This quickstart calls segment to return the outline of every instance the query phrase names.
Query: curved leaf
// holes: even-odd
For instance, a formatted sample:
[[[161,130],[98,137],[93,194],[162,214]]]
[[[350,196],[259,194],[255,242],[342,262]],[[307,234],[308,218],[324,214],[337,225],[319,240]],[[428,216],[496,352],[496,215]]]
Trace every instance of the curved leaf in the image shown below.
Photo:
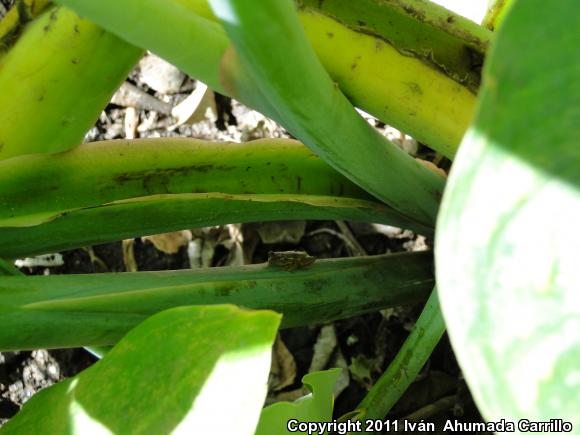
[[[348,178],[402,214],[427,226],[434,224],[445,180],[423,166],[381,135],[360,116],[330,77],[316,56],[300,23],[297,9],[291,0],[261,0],[260,6],[241,0],[210,0],[210,4],[233,42],[242,63],[259,87],[260,91],[277,113],[276,119],[324,160]],[[296,77],[301,77],[300,86],[296,86]]]
[[[146,320],[130,332],[98,363],[74,377],[53,386],[35,395],[3,429],[2,434],[29,434],[33,433],[74,434],[100,433],[109,434],[196,433],[202,434],[221,433],[253,435],[266,394],[272,346],[281,315],[266,311],[245,311],[232,306],[198,307],[177,308],[165,311]]]
[[[0,162],[0,227],[19,227],[39,224],[66,212],[110,203],[116,201],[155,195],[191,193],[258,194],[301,194],[341,196],[371,200],[370,196],[337,172],[297,141],[285,139],[263,139],[240,144],[180,138],[118,140],[89,143],[63,153],[20,156]]]
[[[334,402],[334,396],[333,394],[334,386],[341,372],[341,369],[332,369],[324,371],[311,373],[303,377],[302,382],[312,393],[299,399],[293,403],[287,402],[279,402],[264,408],[260,417],[259,423],[256,430],[255,435],[286,435],[292,432],[288,430],[288,422],[293,419],[305,422],[328,422],[332,421],[332,414]]]
[[[0,349],[34,349],[42,347],[65,347],[114,344],[130,329],[150,315],[173,307],[186,305],[233,304],[259,309],[272,309],[284,314],[282,326],[287,327],[320,323],[397,305],[423,300],[433,284],[432,260],[430,252],[323,260],[317,261],[308,268],[289,272],[281,268],[263,264],[250,266],[177,271],[81,275],[2,277],[0,281]]]
[[[379,223],[408,228],[425,235],[432,235],[432,230],[419,224],[401,218],[399,214],[389,207],[379,202],[332,196],[298,195],[235,195],[219,193],[206,194],[185,194],[161,195],[118,201],[100,206],[71,211],[50,217],[48,222],[30,227],[0,228],[0,255],[9,259],[75,248],[133,237],[199,227],[237,223],[291,219],[298,220],[303,219],[322,220],[329,219]]]
[[[490,420],[526,418],[543,421],[558,417],[580,426],[580,276],[578,272],[580,253],[580,145],[580,3],[574,0],[564,0],[548,5],[540,0],[526,0],[513,3],[499,29],[497,42],[486,67],[478,115],[463,143],[451,174],[437,230],[437,275],[443,311],[452,342],[473,394],[484,417]],[[537,21],[541,10],[541,26]]]
[[[115,91],[127,76],[142,55],[143,50],[129,44],[89,21],[81,18],[70,9],[59,6],[52,6],[25,26],[15,44],[5,53],[0,53],[0,107],[2,111],[2,121],[0,125],[0,160],[22,154],[63,151],[79,144],[87,131],[95,122]],[[21,0],[19,8],[26,8],[26,2]],[[15,28],[16,35],[21,30]],[[111,52],[115,60],[111,62]]]

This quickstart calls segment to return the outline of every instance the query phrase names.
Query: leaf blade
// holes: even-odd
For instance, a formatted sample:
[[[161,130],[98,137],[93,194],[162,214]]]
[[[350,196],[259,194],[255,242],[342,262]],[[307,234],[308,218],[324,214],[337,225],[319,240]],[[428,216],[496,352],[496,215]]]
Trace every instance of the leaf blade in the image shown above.
[[[53,433],[86,433],[87,422],[113,433],[170,433],[174,431],[209,433],[213,430],[252,435],[258,420],[265,394],[270,361],[271,348],[280,319],[278,314],[266,311],[254,312],[241,310],[232,306],[184,307],[166,311],[149,318],[132,331],[99,362],[75,377],[39,393],[4,428],[5,433],[30,433],[46,431]],[[230,388],[224,393],[222,382],[236,380],[236,388]],[[219,418],[223,411],[228,414],[228,419]]]
[[[176,306],[221,304],[228,303],[259,309],[272,309],[284,314],[283,327],[325,322],[395,305],[414,302],[425,298],[433,284],[432,259],[428,252],[359,258],[316,261],[310,268],[288,272],[283,269],[261,265],[191,271],[154,272],[36,277],[3,277],[0,281],[0,312],[3,326],[0,330],[0,349],[14,349],[114,344],[130,329],[150,315]]]
[[[580,57],[575,48],[580,41],[578,15],[580,8],[576,2],[566,1],[545,10],[542,29],[535,25],[540,1],[518,1],[509,9],[486,67],[478,115],[462,145],[448,184],[437,232],[437,273],[443,309],[451,338],[470,386],[484,417],[490,420],[523,418],[545,420],[558,417],[579,425],[580,398],[577,394],[580,350],[580,301],[576,296],[579,283],[577,272],[577,247],[580,240],[577,224],[580,217],[578,122],[580,115]]]

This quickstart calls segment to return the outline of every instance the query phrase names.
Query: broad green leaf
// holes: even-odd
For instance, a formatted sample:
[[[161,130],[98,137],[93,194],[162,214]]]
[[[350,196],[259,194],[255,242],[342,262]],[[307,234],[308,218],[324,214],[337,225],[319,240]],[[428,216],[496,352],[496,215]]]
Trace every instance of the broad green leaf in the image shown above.
[[[331,422],[334,400],[333,392],[336,381],[340,375],[341,369],[331,369],[326,371],[311,373],[303,377],[302,382],[312,393],[299,399],[293,403],[287,402],[279,402],[265,408],[262,412],[255,435],[284,435],[294,432],[288,430],[288,422],[291,420],[296,420],[300,422]]]
[[[75,377],[62,382],[37,394],[23,408],[2,430],[2,434],[31,434],[35,433],[58,434],[167,434],[172,433],[253,435],[266,393],[272,345],[281,316],[270,311],[248,311],[227,305],[210,307],[183,307],[166,311],[149,318],[129,333],[99,362]]]
[[[257,309],[271,309],[284,314],[282,326],[289,327],[326,322],[398,305],[424,300],[433,284],[433,267],[431,253],[423,252],[357,258],[318,260],[308,268],[289,272],[280,267],[265,264],[249,266],[176,271],[80,275],[0,277],[0,350],[106,345],[114,344],[129,330],[149,316],[175,306],[222,304],[232,304]]]
[[[549,3],[539,0],[526,0],[513,3],[500,27],[497,41],[484,72],[484,85],[477,117],[463,143],[451,174],[438,224],[436,250],[437,275],[443,311],[453,345],[477,403],[485,418],[491,420],[524,418],[543,421],[559,417],[580,426],[580,276],[578,272],[580,253],[580,48],[580,3],[576,0],[565,0]]]

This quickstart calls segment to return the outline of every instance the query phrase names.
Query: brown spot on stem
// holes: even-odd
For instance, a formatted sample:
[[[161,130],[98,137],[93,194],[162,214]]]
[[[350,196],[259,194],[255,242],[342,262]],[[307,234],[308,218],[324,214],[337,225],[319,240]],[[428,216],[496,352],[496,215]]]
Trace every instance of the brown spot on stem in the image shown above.
[[[420,85],[414,82],[405,82],[405,85],[409,88],[412,93],[418,95],[422,95],[423,93],[422,89],[421,89]]]

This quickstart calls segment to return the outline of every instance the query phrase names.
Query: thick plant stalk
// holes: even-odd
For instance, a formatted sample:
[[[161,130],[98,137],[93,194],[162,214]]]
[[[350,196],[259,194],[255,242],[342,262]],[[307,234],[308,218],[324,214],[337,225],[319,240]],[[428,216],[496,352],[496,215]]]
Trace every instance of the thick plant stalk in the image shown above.
[[[0,56],[13,45],[23,30],[26,24],[41,13],[49,4],[50,0],[17,0],[16,2],[6,15],[0,19]]]
[[[489,32],[434,4],[414,0],[394,1],[366,0],[362,2],[337,0],[323,3],[320,9],[311,1],[301,1],[300,18],[311,43],[329,74],[354,104],[385,122],[411,134],[448,157],[453,156],[468,125],[475,102],[474,89],[479,80],[478,69],[491,36]],[[141,47],[147,47],[220,92],[228,94],[274,118],[276,114],[262,100],[251,79],[241,68],[235,53],[226,50],[229,44],[221,28],[212,24],[216,19],[205,0],[173,0],[164,2],[149,0],[137,3],[127,0],[94,2],[87,0],[60,0],[110,31]],[[170,29],[156,26],[158,21],[174,23]],[[188,44],[186,50],[178,41],[204,41],[197,44]],[[386,27],[377,25],[386,17],[393,24]],[[359,24],[361,15],[365,17],[365,26]],[[157,28],[155,34],[149,31],[152,25]]]
[[[21,156],[0,162],[0,227],[18,227],[31,226],[50,220],[55,216],[78,209],[96,206],[122,200],[153,195],[194,193],[251,194],[298,194],[323,195],[372,200],[369,195],[334,170],[296,140],[266,139],[240,144],[180,138],[119,140],[85,144],[63,153]]]
[[[301,0],[300,17],[309,38],[322,63],[352,103],[388,124],[395,126],[452,159],[472,116],[481,75],[481,66],[492,35],[487,30],[430,2],[407,2],[396,0],[328,0],[321,2],[314,0]]]
[[[142,54],[142,50],[123,41],[63,7],[51,7],[25,26],[17,40],[8,51],[0,55],[0,106],[2,110],[2,122],[0,126],[0,160],[22,154],[62,151],[79,144],[115,91]],[[13,29],[13,33],[20,33],[20,22],[6,22],[5,26]]]
[[[445,331],[445,325],[440,308],[436,289],[434,289],[413,329],[394,359],[384,373],[357,407],[357,415],[362,419],[381,419],[385,417],[416,377],[430,356]]]
[[[446,9],[438,4],[427,1],[405,0],[359,0],[355,2],[344,0],[326,0],[322,2],[315,0],[298,0],[299,7],[323,13],[352,29],[373,35],[391,44],[399,50],[432,65],[458,82],[465,84],[475,92],[479,89],[482,62],[492,38],[492,33],[473,22]]]
[[[175,306],[228,303],[258,309],[271,309],[284,314],[282,327],[288,327],[326,322],[396,305],[414,302],[425,298],[433,284],[432,259],[430,253],[413,253],[345,259],[319,260],[308,268],[289,272],[279,267],[266,264],[231,268],[216,268],[192,271],[124,273],[119,274],[73,275],[38,277],[5,277],[0,280],[0,314],[2,321],[0,332],[0,350],[103,345],[113,344],[130,329],[150,315]]]
[[[127,141],[122,140],[85,144],[64,153],[22,156],[0,161],[0,255],[10,258],[56,251],[143,235],[194,227],[239,222],[285,219],[336,219],[383,223],[412,229],[423,234],[432,234],[431,229],[401,216],[398,212],[379,202],[334,170],[297,141],[280,139],[261,140],[242,144],[218,143],[189,139],[164,138]]]
[[[403,214],[425,225],[433,225],[444,183],[442,178],[417,162],[382,136],[359,115],[326,73],[309,44],[304,31],[300,24],[294,4],[290,1],[262,1],[259,8],[253,7],[246,2],[238,0],[217,0],[209,2],[233,41],[245,67],[258,85],[261,92],[275,109],[284,125],[296,136],[326,161],[360,186]],[[296,86],[296,77],[302,76],[300,86]]]

